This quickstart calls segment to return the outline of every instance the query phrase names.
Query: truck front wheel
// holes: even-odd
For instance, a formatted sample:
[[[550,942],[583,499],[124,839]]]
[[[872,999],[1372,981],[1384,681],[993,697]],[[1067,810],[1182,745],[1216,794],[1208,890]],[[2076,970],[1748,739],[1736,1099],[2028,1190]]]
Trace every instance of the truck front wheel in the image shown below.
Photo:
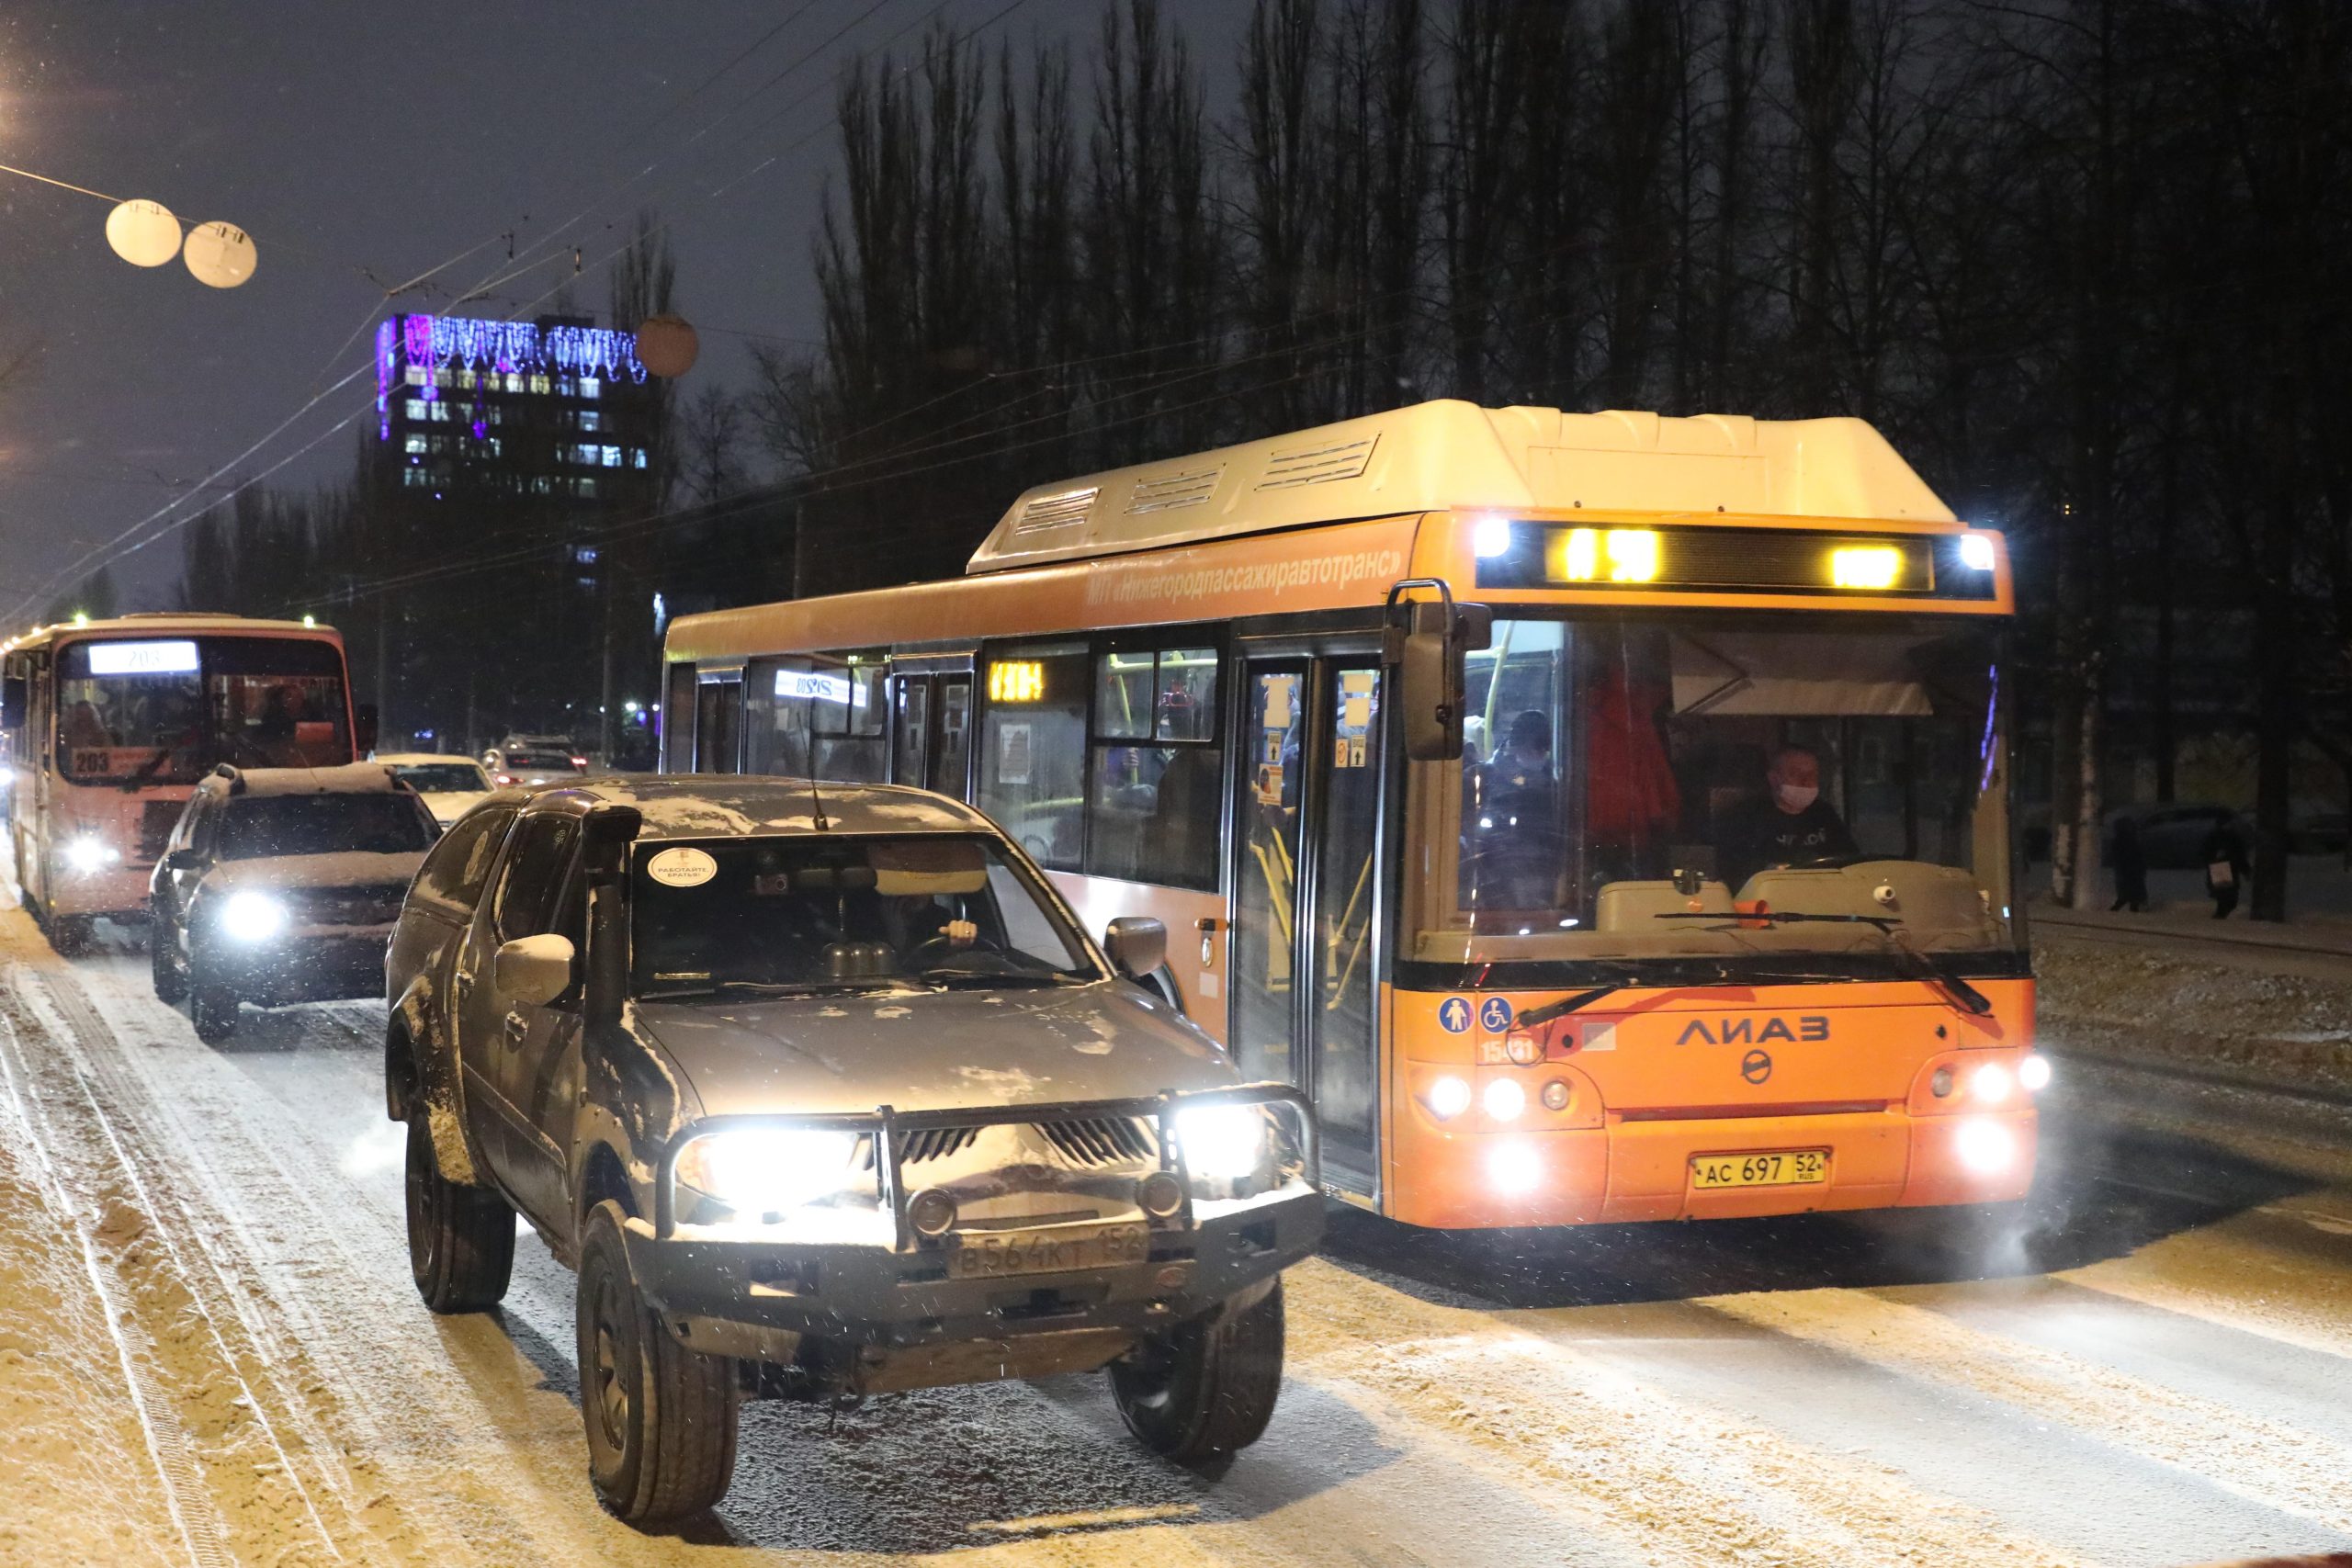
[[[640,1296],[629,1270],[621,1231],[624,1213],[609,1199],[590,1211],[581,1250],[576,1299],[577,1355],[592,1481],[599,1500],[623,1521],[640,1527],[684,1518],[713,1506],[728,1490],[734,1468],[740,1404],[735,1365],[730,1358],[700,1354],[681,1346]]]
[[[485,1311],[501,1301],[509,1284],[515,1236],[515,1211],[492,1191],[451,1182],[438,1168],[425,1105],[412,1105],[406,1144],[406,1220],[413,1278],[425,1304],[435,1313],[446,1314]]]
[[[1196,1464],[1235,1452],[1260,1438],[1272,1416],[1281,1389],[1284,1352],[1284,1308],[1279,1278],[1262,1295],[1153,1336],[1109,1368],[1114,1401],[1126,1427],[1148,1450],[1181,1463]]]

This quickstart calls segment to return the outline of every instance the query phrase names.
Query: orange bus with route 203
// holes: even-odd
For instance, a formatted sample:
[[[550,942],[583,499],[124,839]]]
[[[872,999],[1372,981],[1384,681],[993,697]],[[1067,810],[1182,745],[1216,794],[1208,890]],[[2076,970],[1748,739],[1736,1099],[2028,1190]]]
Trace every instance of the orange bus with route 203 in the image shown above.
[[[1963,525],[1868,423],[1434,403],[1034,489],[1018,498],[956,580],[679,617],[666,633],[664,767],[917,784],[969,799],[1002,824],[1098,930],[1116,916],[1157,917],[1172,933],[1158,986],[1257,1077],[1296,1083],[1317,1104],[1333,1196],[1424,1227],[1541,1225],[2018,1200],[2031,1184],[2044,1060],[2031,1051],[2033,991],[2014,864],[2005,636],[2014,595],[2002,536]]]

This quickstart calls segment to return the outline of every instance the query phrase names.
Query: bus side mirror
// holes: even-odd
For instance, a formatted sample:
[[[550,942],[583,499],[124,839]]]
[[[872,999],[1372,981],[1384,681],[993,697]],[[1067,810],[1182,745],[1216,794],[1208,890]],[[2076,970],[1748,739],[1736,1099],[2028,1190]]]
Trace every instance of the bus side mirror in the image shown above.
[[[21,729],[26,722],[28,701],[28,682],[24,676],[9,676],[0,681],[0,728]]]
[[[375,705],[358,705],[355,716],[355,755],[371,754],[376,749],[379,738],[379,710]]]
[[[1464,668],[1466,653],[1489,647],[1493,614],[1487,605],[1455,605],[1450,617],[1445,604],[1411,604],[1409,626],[1400,636],[1391,632],[1398,671],[1398,694],[1406,756],[1414,761],[1454,761],[1463,756],[1466,696]]]

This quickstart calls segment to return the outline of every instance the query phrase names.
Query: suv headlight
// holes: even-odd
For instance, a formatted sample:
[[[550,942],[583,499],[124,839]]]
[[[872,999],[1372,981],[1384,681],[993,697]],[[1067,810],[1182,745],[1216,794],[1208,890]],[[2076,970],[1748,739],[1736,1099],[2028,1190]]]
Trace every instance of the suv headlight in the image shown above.
[[[757,1213],[786,1212],[837,1192],[844,1186],[856,1140],[851,1134],[806,1128],[742,1128],[696,1136],[681,1150],[675,1165],[676,1179],[735,1211]]]
[[[1256,1104],[1200,1106],[1180,1110],[1175,1118],[1175,1134],[1190,1175],[1212,1180],[1238,1180],[1255,1174],[1265,1158],[1267,1119]]]
[[[288,910],[283,901],[270,895],[251,889],[232,893],[221,909],[219,924],[220,931],[232,940],[251,944],[267,941],[278,935],[288,924]]]

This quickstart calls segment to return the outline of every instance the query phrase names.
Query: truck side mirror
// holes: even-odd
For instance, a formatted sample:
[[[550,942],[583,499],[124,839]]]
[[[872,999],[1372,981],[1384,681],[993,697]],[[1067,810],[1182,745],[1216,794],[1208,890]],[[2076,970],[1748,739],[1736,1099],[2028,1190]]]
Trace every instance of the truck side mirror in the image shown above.
[[[164,856],[163,863],[165,870],[174,873],[192,871],[201,867],[203,856],[193,845],[171,850]]]
[[[545,933],[513,939],[496,949],[493,974],[498,990],[527,1006],[545,1006],[556,1000],[572,983],[575,952],[572,941],[560,934]]]
[[[1487,648],[1491,638],[1492,613],[1488,606],[1441,603],[1407,604],[1408,626],[1400,632],[1392,627],[1389,639],[1398,669],[1398,695],[1405,752],[1413,761],[1453,761],[1463,755],[1466,700],[1465,653]]]
[[[1105,949],[1114,967],[1122,976],[1139,981],[1165,964],[1168,931],[1160,919],[1146,917],[1121,917],[1111,921],[1105,932]]]
[[[28,704],[28,680],[20,674],[0,679],[0,728],[21,729],[26,722]]]

